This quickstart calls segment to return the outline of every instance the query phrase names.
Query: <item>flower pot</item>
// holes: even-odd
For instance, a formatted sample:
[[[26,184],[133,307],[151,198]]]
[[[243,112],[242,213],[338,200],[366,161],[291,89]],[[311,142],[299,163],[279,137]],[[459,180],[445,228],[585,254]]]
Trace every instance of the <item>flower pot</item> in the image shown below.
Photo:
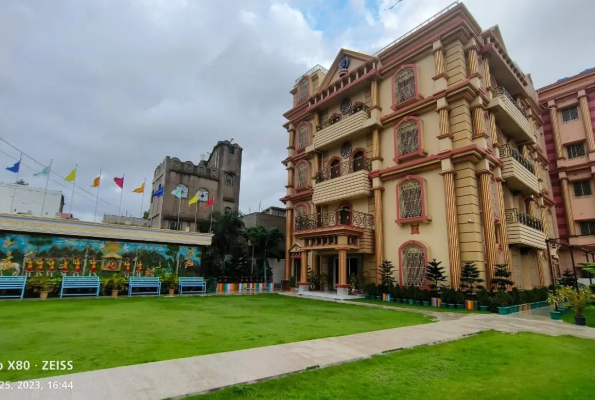
[[[377,300],[381,300],[380,301],[382,300],[382,296],[375,296],[376,301]]]
[[[415,303],[416,302],[412,299],[408,299],[408,304],[410,305],[414,305]]]
[[[168,290],[170,298],[171,297],[173,297],[174,296],[175,288],[169,288]]]
[[[465,305],[463,304],[456,304],[456,309],[465,309]]]
[[[585,326],[586,324],[586,318],[583,316],[575,316],[574,319],[575,319],[575,323],[576,325]]]
[[[421,301],[415,300],[415,305],[420,305],[423,303]]]
[[[365,297],[365,299],[370,299],[370,295],[368,294],[366,294]]]
[[[423,306],[427,306],[426,307],[430,306],[430,302],[428,301],[424,301],[422,302]]]
[[[498,313],[501,315],[507,315],[508,313],[508,308],[510,307],[498,307]]]
[[[50,291],[40,291],[40,294],[39,299],[42,300],[47,300],[49,292]]]
[[[456,304],[452,303],[454,304],[449,304],[451,303],[447,304],[448,308],[450,309],[454,309],[456,308]]]
[[[399,300],[399,299],[391,297],[391,302],[393,302],[397,303]]]
[[[400,301],[402,304],[406,304],[408,303],[408,299],[401,298]]]
[[[480,306],[480,311],[489,311],[489,306],[482,306],[484,305]]]
[[[552,310],[551,312],[550,310],[550,316],[552,320],[560,320],[563,314],[558,311],[556,311]]]
[[[440,308],[447,308],[448,305],[446,303],[442,302],[441,301]]]

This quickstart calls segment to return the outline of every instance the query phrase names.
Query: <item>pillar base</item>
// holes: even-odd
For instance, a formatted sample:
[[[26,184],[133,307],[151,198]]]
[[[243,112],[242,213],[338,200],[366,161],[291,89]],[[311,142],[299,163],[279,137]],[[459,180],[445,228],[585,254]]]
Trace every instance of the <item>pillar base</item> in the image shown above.
[[[303,293],[308,292],[310,287],[310,283],[308,282],[299,282],[297,283],[298,287],[298,293]]]
[[[350,295],[349,294],[349,290],[350,286],[348,285],[336,285],[337,293],[337,295],[346,296]]]

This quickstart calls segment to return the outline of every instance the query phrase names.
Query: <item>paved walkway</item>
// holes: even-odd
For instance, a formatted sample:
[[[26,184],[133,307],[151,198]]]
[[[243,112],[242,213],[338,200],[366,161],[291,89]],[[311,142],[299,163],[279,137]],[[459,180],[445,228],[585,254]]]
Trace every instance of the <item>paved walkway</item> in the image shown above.
[[[39,381],[44,390],[15,390],[2,393],[1,399],[12,400],[102,400],[106,399],[125,400],[158,400],[202,393],[232,385],[248,383],[298,372],[311,368],[331,366],[335,364],[362,359],[385,352],[454,340],[486,330],[496,330],[513,333],[525,331],[555,336],[562,335],[572,335],[583,338],[595,339],[595,329],[542,319],[536,320],[528,313],[514,318],[492,314],[466,315],[458,319],[422,325],[393,329],[244,350],[115,368],[41,379]],[[47,390],[48,382],[72,381],[74,386],[72,390]]]

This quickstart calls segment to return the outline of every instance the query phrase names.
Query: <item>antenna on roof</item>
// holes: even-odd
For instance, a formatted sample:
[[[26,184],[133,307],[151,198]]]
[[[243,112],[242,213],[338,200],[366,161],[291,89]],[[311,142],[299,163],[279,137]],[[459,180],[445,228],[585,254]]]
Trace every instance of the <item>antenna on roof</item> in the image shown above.
[[[205,160],[206,157],[204,153],[200,155],[200,159],[201,161]]]
[[[398,4],[404,0],[398,0],[396,3],[389,7],[389,8],[383,10],[386,11],[391,10],[393,8]]]
[[[234,139],[235,138],[231,138],[230,141],[230,143],[233,143]]]

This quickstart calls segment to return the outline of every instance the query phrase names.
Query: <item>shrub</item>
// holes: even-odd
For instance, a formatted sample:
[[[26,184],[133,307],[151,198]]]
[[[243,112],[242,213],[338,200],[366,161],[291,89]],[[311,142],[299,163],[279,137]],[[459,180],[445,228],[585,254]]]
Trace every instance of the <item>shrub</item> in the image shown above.
[[[508,286],[512,286],[514,283],[510,279],[511,273],[508,269],[507,264],[496,264],[494,274],[494,279],[492,279],[491,283],[493,287],[492,290],[496,290],[505,291]]]
[[[513,297],[508,293],[504,291],[500,290],[498,292],[494,298],[494,300],[498,307],[505,307],[513,305],[514,303]]]
[[[573,273],[568,269],[566,269],[563,273],[561,278],[559,281],[560,286],[576,287],[577,283],[577,279],[575,278]]]
[[[477,300],[480,306],[489,306],[491,302],[491,299],[488,292],[485,288],[483,288],[478,291],[477,296]]]
[[[291,276],[289,282],[289,286],[292,287],[296,287],[296,278],[295,276]]]
[[[376,290],[376,284],[374,283],[370,283],[365,286],[365,294],[369,296],[375,296]]]
[[[461,288],[469,300],[475,298],[476,292],[480,288],[479,284],[483,282],[483,279],[479,278],[480,274],[479,270],[472,261],[466,261],[462,269],[461,274]]]
[[[379,267],[379,272],[381,279],[381,284],[386,290],[390,290],[390,289],[394,284],[393,269],[394,267],[391,261],[385,259]]]
[[[513,303],[510,305],[519,305],[523,303],[522,301],[521,294],[518,289],[516,287],[512,289],[510,294],[512,297]]]
[[[441,262],[434,259],[430,261],[426,267],[426,278],[430,283],[430,288],[433,293],[437,293],[441,287],[443,287],[446,280],[445,271],[445,267],[441,266]]]

